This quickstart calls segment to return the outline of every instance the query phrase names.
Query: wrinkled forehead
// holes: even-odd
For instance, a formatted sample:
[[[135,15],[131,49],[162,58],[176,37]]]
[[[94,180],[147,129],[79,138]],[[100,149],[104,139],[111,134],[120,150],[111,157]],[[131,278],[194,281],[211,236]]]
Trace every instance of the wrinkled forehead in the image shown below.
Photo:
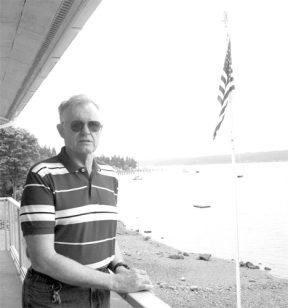
[[[85,101],[83,102],[71,103],[63,110],[62,111],[60,115],[60,120],[63,121],[67,121],[80,120],[84,121],[95,120],[100,121],[100,111],[97,105],[96,106],[93,102]]]

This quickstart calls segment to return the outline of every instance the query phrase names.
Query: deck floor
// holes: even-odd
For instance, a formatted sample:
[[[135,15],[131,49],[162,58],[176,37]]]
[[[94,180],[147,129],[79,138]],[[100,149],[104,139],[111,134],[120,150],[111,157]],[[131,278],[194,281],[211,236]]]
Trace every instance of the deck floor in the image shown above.
[[[21,308],[21,281],[20,277],[17,272],[16,268],[10,255],[8,251],[1,250],[0,253],[0,308]]]

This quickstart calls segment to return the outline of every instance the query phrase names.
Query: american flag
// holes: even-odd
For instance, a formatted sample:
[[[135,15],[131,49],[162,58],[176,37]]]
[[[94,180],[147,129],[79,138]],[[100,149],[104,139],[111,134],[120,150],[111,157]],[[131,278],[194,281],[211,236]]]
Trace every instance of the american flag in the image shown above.
[[[215,139],[217,132],[220,128],[225,116],[225,114],[226,108],[229,102],[229,97],[230,93],[235,89],[234,83],[233,85],[234,80],[232,76],[232,72],[231,49],[231,42],[229,39],[227,51],[224,64],[222,76],[221,74],[221,82],[219,88],[220,94],[219,92],[218,99],[219,103],[220,101],[221,106],[221,110],[219,116],[219,121],[214,131],[213,138],[214,139]]]

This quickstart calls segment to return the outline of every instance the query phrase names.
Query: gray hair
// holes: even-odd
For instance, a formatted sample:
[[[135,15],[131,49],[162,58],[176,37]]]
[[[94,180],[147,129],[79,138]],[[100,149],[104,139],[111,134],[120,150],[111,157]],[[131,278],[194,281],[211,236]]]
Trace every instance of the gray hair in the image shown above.
[[[77,105],[91,103],[99,110],[100,110],[99,106],[91,99],[85,95],[81,94],[77,95],[75,95],[71,97],[67,100],[61,102],[58,108],[58,109],[60,120],[63,113],[67,108],[73,105]]]

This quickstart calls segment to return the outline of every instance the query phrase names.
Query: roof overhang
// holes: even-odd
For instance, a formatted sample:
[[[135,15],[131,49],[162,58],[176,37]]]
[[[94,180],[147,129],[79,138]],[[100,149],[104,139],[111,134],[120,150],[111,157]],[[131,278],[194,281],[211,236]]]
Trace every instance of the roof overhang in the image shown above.
[[[19,114],[58,61],[62,55],[102,0],[4,0],[0,0],[0,125],[6,123],[5,127]]]

